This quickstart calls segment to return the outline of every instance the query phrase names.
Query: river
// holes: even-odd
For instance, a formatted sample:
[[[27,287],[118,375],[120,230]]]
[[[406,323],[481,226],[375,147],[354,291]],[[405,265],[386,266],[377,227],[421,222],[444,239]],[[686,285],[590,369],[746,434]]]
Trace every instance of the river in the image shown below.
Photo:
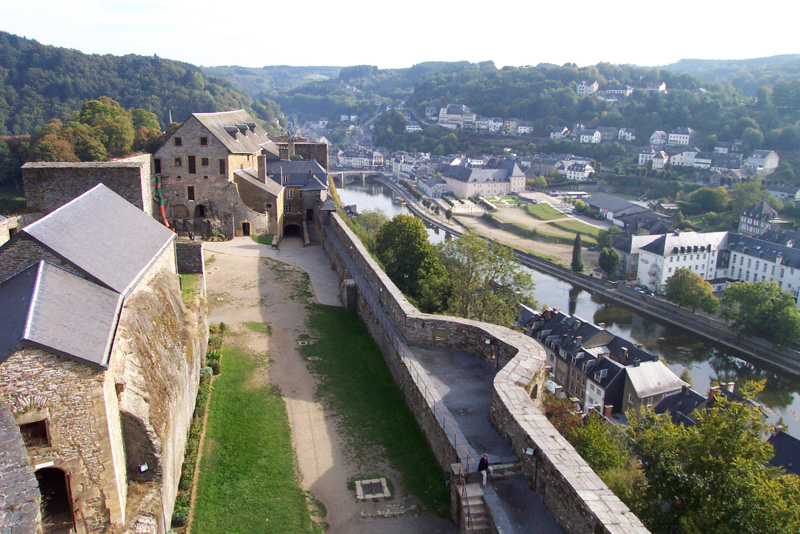
[[[792,436],[800,436],[800,384],[790,376],[741,359],[678,328],[660,323],[596,294],[580,289],[546,274],[523,267],[530,272],[536,283],[535,298],[540,306],[545,305],[576,315],[595,324],[604,323],[607,330],[632,342],[643,345],[646,350],[662,357],[673,372],[680,376],[685,368],[689,369],[693,389],[703,394],[707,392],[712,380],[740,383],[750,379],[767,379],[767,386],[758,399],[766,406],[770,421],[775,422],[782,416]],[[367,181],[366,185],[354,184],[340,185],[337,180],[338,192],[344,204],[355,204],[359,211],[371,208],[380,208],[390,217],[400,213],[411,213],[396,199],[396,195],[387,187]],[[428,232],[432,242],[438,243],[445,239],[445,232],[428,227]]]

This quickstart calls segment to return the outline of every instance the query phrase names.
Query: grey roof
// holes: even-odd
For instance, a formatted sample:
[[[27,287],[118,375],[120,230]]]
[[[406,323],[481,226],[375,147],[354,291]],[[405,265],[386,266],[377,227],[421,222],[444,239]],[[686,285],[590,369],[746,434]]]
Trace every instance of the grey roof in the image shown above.
[[[631,202],[605,193],[595,193],[595,194],[583,200],[585,203],[593,208],[605,210],[615,214],[626,210],[639,211],[648,211],[647,209]]]
[[[41,260],[22,271],[0,283],[0,332],[0,362],[4,361],[14,349],[29,346],[34,346],[65,357],[100,367],[106,367],[118,316],[123,298],[119,293],[100,286],[61,268]]]
[[[321,189],[327,189],[327,174],[322,166],[315,161],[295,160],[280,160],[267,162],[267,175],[274,181],[286,187],[303,187],[314,181],[314,177],[321,186],[322,185]],[[285,183],[282,178],[286,178]],[[320,187],[316,185],[312,187]]]
[[[262,183],[258,178],[257,173],[254,169],[250,168],[251,169],[246,169],[234,171],[235,178],[243,180],[255,187],[259,188],[276,197],[282,193],[283,187],[274,181],[269,179]]]
[[[745,208],[742,213],[742,216],[761,219],[762,220],[770,220],[778,217],[778,212],[765,201],[759,201],[754,204]]]
[[[660,361],[645,361],[636,366],[626,368],[627,374],[633,388],[639,398],[643,398],[675,391],[679,390],[683,387],[688,385],[671,371]]]
[[[459,165],[451,165],[445,168],[442,174],[445,177],[468,183],[491,182],[508,182],[511,176],[520,176],[524,174],[518,165],[514,160],[492,158],[481,168],[470,168]]]
[[[790,247],[755,238],[733,233],[729,233],[727,249],[731,251],[773,262],[780,256],[782,265],[794,268],[800,268],[800,250]]]
[[[6,221],[8,219],[5,216],[1,215],[0,216],[0,223],[2,223]]]
[[[19,237],[29,237],[48,248],[99,283],[124,295],[128,293],[143,274],[173,241],[176,237],[173,232],[131,204],[101,183],[87,192],[23,229]]]
[[[320,207],[321,212],[322,211],[336,211],[337,209],[336,205],[330,197],[327,197],[323,202]]]
[[[244,110],[240,110],[209,113],[193,113],[192,117],[196,119],[232,153],[243,154],[254,154],[264,150],[276,155],[280,154],[277,145],[267,136],[267,132],[257,124],[254,118]]]
[[[694,418],[690,415],[700,406],[706,401],[706,397],[695,391],[685,386],[681,391],[665,397],[655,406],[654,410],[656,414],[669,413],[674,423],[689,426],[694,426]]]
[[[679,233],[664,234],[649,244],[640,248],[642,250],[663,256],[670,254],[676,254],[698,252],[709,252],[721,244],[728,234],[727,232],[710,232],[706,233],[692,232],[683,232]]]
[[[782,185],[767,185],[767,190],[771,192],[775,192],[793,195],[795,195],[800,191],[800,187],[796,186]],[[0,216],[0,221],[2,221],[2,216]]]
[[[768,442],[774,447],[774,457],[769,461],[770,465],[777,467],[782,467],[787,473],[791,473],[800,476],[800,441],[796,437],[792,436],[781,430],[769,437]]]

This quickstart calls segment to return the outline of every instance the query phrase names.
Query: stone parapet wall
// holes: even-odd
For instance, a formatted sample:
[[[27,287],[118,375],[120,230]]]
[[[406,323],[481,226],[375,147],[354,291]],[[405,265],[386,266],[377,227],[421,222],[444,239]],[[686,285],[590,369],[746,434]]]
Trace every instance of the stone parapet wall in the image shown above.
[[[393,375],[405,394],[411,408],[423,428],[440,463],[450,454],[460,459],[451,436],[445,446],[440,436],[448,436],[441,424],[447,417],[432,417],[432,402],[420,402],[426,395],[421,380],[413,379],[410,359],[400,354],[391,338],[394,328],[406,343],[462,350],[503,367],[495,378],[491,418],[498,430],[510,441],[522,461],[526,476],[564,528],[569,534],[624,533],[644,534],[649,531],[608,488],[544,416],[536,403],[544,386],[546,354],[543,347],[530,337],[503,327],[452,317],[423,314],[407,301],[337,214],[332,214],[329,225],[320,227],[323,245],[341,279],[354,279],[359,292],[358,311],[383,351]],[[390,319],[388,326],[379,319],[382,314]],[[430,429],[431,421],[437,421],[439,429]],[[529,448],[536,452],[532,456],[525,453]]]

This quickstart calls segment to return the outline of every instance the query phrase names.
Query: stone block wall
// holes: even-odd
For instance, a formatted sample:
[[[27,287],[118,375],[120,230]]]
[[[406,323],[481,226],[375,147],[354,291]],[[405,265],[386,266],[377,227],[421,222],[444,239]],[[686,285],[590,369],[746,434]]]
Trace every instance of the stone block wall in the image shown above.
[[[414,400],[425,397],[420,382],[411,377],[412,371],[403,371],[399,363],[407,364],[408,359],[399,356],[391,339],[391,329],[395,328],[407,343],[458,349],[499,364],[502,368],[495,377],[491,418],[498,430],[510,441],[522,461],[526,476],[569,534],[623,533],[646,534],[648,530],[607,487],[540,411],[537,401],[544,386],[546,354],[544,348],[530,337],[499,326],[452,317],[423,314],[411,305],[377,265],[363,246],[338,215],[332,214],[329,225],[320,226],[323,245],[341,278],[355,280],[359,296],[359,313],[383,351],[393,375],[409,400],[409,405],[423,428],[440,463],[447,455],[447,447],[442,444],[443,429],[430,429],[430,420],[440,425],[440,418],[431,417],[431,403]],[[392,319],[390,325],[382,324],[378,317],[383,313]],[[451,440],[447,440],[454,457],[458,456]],[[529,448],[536,452],[532,457],[526,453]]]
[[[184,242],[178,241],[176,245],[177,268],[179,273],[186,274],[201,274],[204,272],[203,253],[203,242]]]
[[[30,162],[23,165],[22,172],[27,207],[47,214],[84,193],[98,184],[102,183],[150,216],[154,213],[153,189],[150,172],[150,154],[107,162]]]

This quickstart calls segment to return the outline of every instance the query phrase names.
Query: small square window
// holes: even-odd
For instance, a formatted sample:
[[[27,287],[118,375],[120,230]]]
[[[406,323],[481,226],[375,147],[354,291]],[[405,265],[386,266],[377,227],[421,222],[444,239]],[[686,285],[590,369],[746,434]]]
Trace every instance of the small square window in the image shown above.
[[[33,447],[50,446],[50,442],[47,427],[47,420],[41,420],[20,425],[20,432],[26,446]]]
[[[202,157],[201,160],[201,166],[205,167],[209,166],[209,158],[205,157]]]
[[[174,160],[174,165],[177,167],[182,167],[182,158],[178,157],[177,156]]]
[[[200,137],[200,146],[208,146],[208,137]]]
[[[182,137],[175,137],[173,138],[174,144],[174,146],[178,147],[182,147]]]

